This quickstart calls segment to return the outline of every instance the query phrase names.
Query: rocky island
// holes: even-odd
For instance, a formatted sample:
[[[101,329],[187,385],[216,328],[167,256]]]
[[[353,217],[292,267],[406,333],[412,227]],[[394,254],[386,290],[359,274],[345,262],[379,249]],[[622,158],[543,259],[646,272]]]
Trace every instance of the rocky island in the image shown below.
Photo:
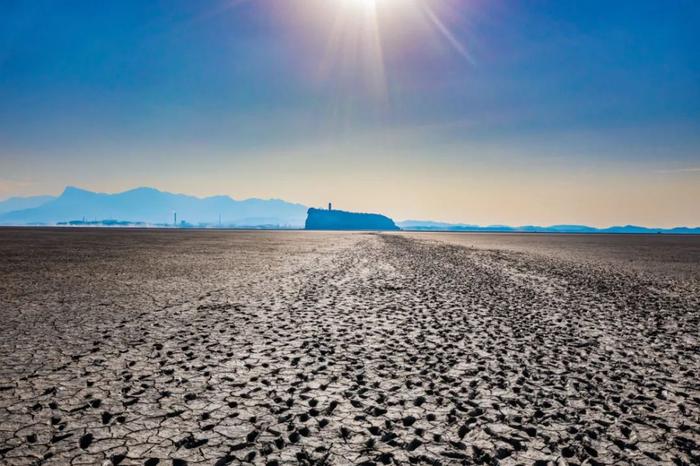
[[[329,210],[312,208],[308,209],[305,225],[305,229],[310,230],[399,230],[400,228],[396,225],[392,219],[383,215],[370,213],[357,213],[338,210],[333,210],[329,204]]]

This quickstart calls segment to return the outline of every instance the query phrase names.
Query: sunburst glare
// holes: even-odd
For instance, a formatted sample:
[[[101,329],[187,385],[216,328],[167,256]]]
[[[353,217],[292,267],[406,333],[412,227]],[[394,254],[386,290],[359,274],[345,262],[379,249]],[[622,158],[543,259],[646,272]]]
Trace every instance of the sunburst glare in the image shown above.
[[[475,63],[473,56],[462,37],[464,31],[452,31],[449,25],[469,12],[470,1],[457,3],[452,0],[308,0],[301,9],[287,17],[290,28],[298,27],[302,34],[310,35],[315,44],[322,43],[322,49],[316,62],[318,80],[337,86],[351,86],[355,90],[368,95],[377,102],[388,102],[390,83],[393,76],[386,57],[401,57],[428,43],[453,51],[453,57]],[[309,25],[312,31],[304,30]]]

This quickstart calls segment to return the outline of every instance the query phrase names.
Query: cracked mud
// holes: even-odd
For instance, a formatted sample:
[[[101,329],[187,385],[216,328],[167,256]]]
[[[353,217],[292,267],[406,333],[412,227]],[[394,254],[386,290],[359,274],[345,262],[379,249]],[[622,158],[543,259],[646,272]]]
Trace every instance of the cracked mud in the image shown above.
[[[405,234],[253,232],[55,231],[6,229],[0,232],[0,464],[119,464],[172,465],[201,464],[526,464],[698,464],[700,460],[700,281],[632,270],[613,263],[569,260],[550,254],[492,248],[472,248]]]

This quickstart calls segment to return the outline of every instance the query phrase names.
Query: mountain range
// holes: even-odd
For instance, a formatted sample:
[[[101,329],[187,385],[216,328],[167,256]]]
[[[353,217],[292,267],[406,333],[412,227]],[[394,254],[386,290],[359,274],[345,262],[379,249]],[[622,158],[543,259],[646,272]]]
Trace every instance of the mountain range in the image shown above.
[[[177,226],[265,227],[270,228],[304,228],[307,212],[306,206],[277,199],[256,199],[236,200],[228,196],[197,197],[160,191],[154,188],[142,187],[115,194],[99,193],[69,186],[58,196],[13,197],[0,202],[0,225],[52,225],[69,223],[78,224],[122,225],[132,223],[158,226],[173,225],[177,214]],[[631,225],[596,228],[584,225],[520,226],[495,225],[485,226],[417,220],[407,220],[396,223],[401,229],[419,231],[569,233],[643,233],[700,234],[700,227],[653,228]]]
[[[275,199],[268,200],[258,199],[235,200],[227,196],[217,196],[202,198],[187,195],[164,192],[151,188],[138,188],[120,193],[110,194],[93,192],[73,187],[67,187],[59,197],[52,198],[31,207],[7,211],[7,206],[23,205],[16,197],[0,203],[0,224],[24,225],[33,224],[55,224],[83,219],[87,221],[113,219],[121,221],[158,225],[173,224],[177,215],[177,225],[193,225],[252,226],[303,227],[308,207]],[[24,202],[29,205],[36,203],[37,197]]]
[[[45,196],[17,197],[11,197],[3,201],[0,201],[0,215],[10,212],[18,210],[28,209],[40,206],[57,198],[53,196],[43,195]]]
[[[700,227],[654,228],[634,225],[614,226],[603,228],[597,228],[584,225],[563,225],[541,226],[530,225],[518,226],[496,225],[482,226],[470,224],[455,224],[439,222],[415,220],[407,220],[396,223],[402,230],[423,231],[479,232],[510,232],[533,233],[579,233],[618,234],[622,233],[633,234],[654,234],[658,233],[671,234],[700,234]]]

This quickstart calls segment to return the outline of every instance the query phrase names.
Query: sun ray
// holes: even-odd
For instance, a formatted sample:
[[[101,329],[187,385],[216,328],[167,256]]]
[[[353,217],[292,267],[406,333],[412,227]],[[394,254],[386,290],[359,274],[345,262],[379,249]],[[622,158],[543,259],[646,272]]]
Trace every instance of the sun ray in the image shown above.
[[[364,40],[367,53],[365,65],[370,75],[369,82],[373,95],[385,103],[387,96],[387,86],[385,68],[378,16],[376,4],[373,0],[362,0],[368,2],[366,9],[366,27]]]
[[[422,2],[421,5],[426,15],[431,22],[440,33],[458,53],[470,63],[473,65],[476,63],[474,59],[467,49],[445,25],[443,21],[439,18],[427,2]]]
[[[312,49],[316,51],[318,59],[312,66],[312,73],[320,85],[328,87],[337,97],[341,106],[347,108],[370,103],[362,101],[368,98],[375,102],[370,106],[377,108],[390,104],[392,74],[399,71],[393,66],[411,56],[431,52],[423,45],[431,34],[471,64],[475,64],[475,59],[457,33],[449,28],[450,21],[469,10],[465,8],[467,2],[458,4],[459,8],[451,8],[453,0],[308,0],[305,7],[299,11],[305,24],[314,24],[312,29],[302,30],[302,34],[310,34]],[[395,75],[397,83],[403,76]]]
[[[374,1],[366,0],[344,0],[334,13],[324,53],[319,68],[319,74],[324,79],[332,80],[357,78],[373,97],[378,100],[383,101],[387,100],[387,86],[380,27],[377,6]]]

